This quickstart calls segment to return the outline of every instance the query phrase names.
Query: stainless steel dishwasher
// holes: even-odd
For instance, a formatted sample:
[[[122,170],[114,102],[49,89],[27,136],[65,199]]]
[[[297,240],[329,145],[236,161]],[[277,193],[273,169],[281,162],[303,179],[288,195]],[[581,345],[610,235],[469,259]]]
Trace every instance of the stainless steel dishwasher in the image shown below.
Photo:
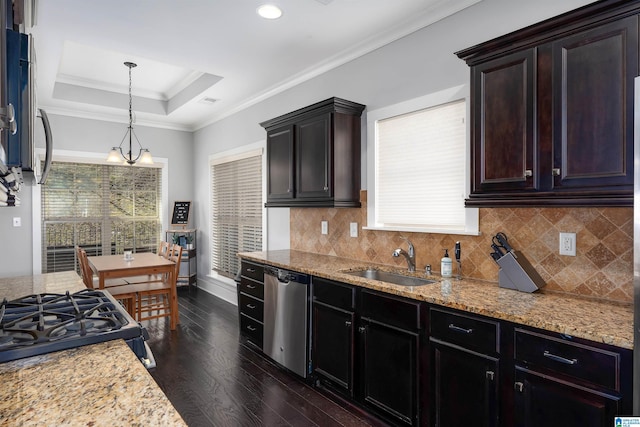
[[[309,275],[265,266],[264,285],[263,349],[264,353],[283,366],[303,377],[307,378],[308,352],[308,329],[309,297]]]

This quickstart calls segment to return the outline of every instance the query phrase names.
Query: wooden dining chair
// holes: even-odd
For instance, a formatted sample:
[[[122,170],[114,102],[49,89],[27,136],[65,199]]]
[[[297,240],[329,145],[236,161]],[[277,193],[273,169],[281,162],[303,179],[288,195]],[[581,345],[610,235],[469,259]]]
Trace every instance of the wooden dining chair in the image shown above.
[[[124,282],[124,285],[111,286],[107,287],[105,283],[105,291],[109,292],[115,299],[119,301],[131,316],[135,318],[137,314],[136,309],[136,305],[137,293],[133,286],[129,285]],[[90,289],[98,289],[97,281],[94,281],[93,272],[90,268],[87,255],[85,250],[77,246],[76,247],[76,252],[80,266],[82,280],[85,286]]]
[[[158,245],[157,255],[162,256],[166,258],[168,258],[169,254],[170,245],[168,242],[164,241],[160,241]]]
[[[137,317],[138,321],[148,320],[163,317],[170,317],[174,315],[171,311],[171,295],[172,289],[176,284],[179,271],[182,254],[182,247],[176,244],[172,244],[169,250],[169,259],[175,263],[172,276],[166,276],[160,281],[137,284]]]

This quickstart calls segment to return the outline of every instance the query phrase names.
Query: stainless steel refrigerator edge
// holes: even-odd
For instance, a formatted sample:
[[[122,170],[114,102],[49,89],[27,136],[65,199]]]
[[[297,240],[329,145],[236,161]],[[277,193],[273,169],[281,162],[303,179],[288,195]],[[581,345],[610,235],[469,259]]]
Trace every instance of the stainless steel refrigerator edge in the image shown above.
[[[635,78],[634,126],[634,205],[633,210],[634,232],[633,240],[634,244],[633,252],[634,256],[634,275],[633,279],[634,293],[634,335],[633,372],[633,411],[634,415],[640,415],[640,352],[638,348],[638,343],[640,343],[640,76]]]

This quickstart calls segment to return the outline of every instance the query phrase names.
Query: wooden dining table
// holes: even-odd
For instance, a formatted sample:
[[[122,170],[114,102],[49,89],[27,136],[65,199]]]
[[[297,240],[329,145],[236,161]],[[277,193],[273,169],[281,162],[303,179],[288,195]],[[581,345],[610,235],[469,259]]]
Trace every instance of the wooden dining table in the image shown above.
[[[132,259],[126,260],[123,255],[114,255],[92,256],[88,257],[89,264],[92,270],[97,276],[99,280],[99,289],[105,289],[105,283],[108,279],[147,275],[168,274],[169,280],[172,285],[170,293],[170,329],[175,330],[179,321],[178,312],[177,293],[176,282],[173,274],[175,263],[172,261],[153,253],[134,253]]]

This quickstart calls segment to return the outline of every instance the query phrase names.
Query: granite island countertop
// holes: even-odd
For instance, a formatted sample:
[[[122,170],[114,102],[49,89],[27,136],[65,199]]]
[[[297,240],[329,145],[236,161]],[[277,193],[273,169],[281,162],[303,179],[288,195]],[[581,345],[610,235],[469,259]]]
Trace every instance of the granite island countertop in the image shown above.
[[[106,342],[12,361],[0,364],[0,381],[3,385],[0,389],[0,425],[35,426],[186,426],[183,420],[153,379],[123,340],[115,340]]]
[[[376,290],[507,321],[629,349],[633,349],[633,305],[611,303],[569,296],[565,294],[539,292],[526,293],[500,287],[495,283],[464,279],[444,279],[438,276],[426,276],[422,273],[413,273],[418,277],[426,277],[437,282],[432,284],[418,287],[401,286],[347,274],[351,270],[361,270],[371,267],[389,271],[400,271],[397,268],[351,259],[291,250],[239,253],[239,258],[271,265],[337,281]]]
[[[33,426],[147,426],[157,425],[186,426],[179,414],[146,369],[124,341],[122,339],[0,363],[0,425]],[[0,279],[0,297],[9,300],[32,294],[75,292],[85,289],[81,279],[74,271]]]

